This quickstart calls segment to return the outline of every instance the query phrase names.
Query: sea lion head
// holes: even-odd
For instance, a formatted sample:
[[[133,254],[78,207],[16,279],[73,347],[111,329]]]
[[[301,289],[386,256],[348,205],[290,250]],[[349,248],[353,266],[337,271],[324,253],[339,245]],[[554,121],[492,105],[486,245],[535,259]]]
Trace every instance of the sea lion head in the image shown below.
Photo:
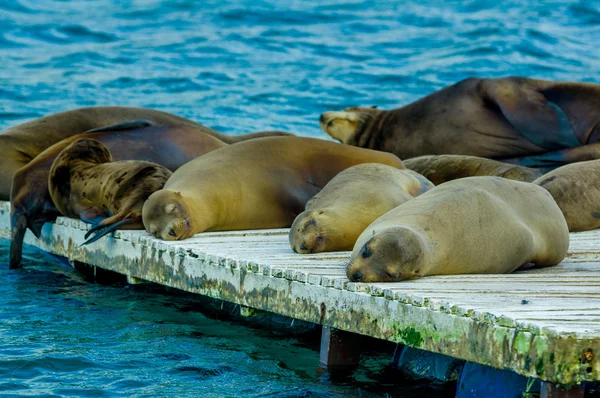
[[[153,193],[144,204],[142,211],[142,218],[144,226],[147,232],[160,239],[167,240],[179,240],[187,238],[191,236],[191,214],[180,192],[163,189]]]
[[[72,143],[63,150],[58,156],[56,161],[67,163],[71,161],[82,160],[86,162],[98,164],[112,162],[112,157],[107,147],[99,141],[85,138],[84,139],[80,139]]]
[[[424,240],[416,231],[403,227],[393,227],[374,234],[365,244],[354,249],[350,262],[347,267],[347,277],[354,282],[395,282],[419,278],[427,272],[424,268],[427,246]]]
[[[335,239],[333,231],[328,226],[333,225],[329,216],[326,211],[314,211],[308,210],[297,216],[290,229],[289,237],[291,248],[296,252],[302,254],[317,253],[319,252],[330,251],[328,247]]]
[[[373,120],[381,111],[376,109],[376,107],[353,107],[340,111],[330,111],[323,113],[320,117],[319,123],[322,130],[333,138],[338,140],[342,143],[352,145],[357,143],[357,138],[361,132],[368,127]]]

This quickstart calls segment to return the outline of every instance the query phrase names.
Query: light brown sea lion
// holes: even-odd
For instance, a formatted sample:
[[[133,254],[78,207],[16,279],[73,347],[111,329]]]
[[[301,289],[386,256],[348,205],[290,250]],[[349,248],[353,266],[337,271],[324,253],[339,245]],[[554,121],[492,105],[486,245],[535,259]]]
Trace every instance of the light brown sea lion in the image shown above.
[[[296,217],[290,230],[289,237],[291,248],[298,253],[304,254],[322,252],[351,250],[360,234],[376,219],[390,210],[434,187],[431,182],[419,174],[410,170],[404,170],[381,164],[366,163],[348,168],[337,175],[315,196],[306,204],[305,211]]]
[[[143,220],[146,230],[157,237],[168,240],[184,239],[204,231],[274,228],[289,227],[299,213],[303,211],[307,201],[316,194],[337,174],[347,168],[362,163],[381,163],[403,169],[402,161],[392,154],[362,149],[317,139],[294,137],[271,137],[253,140],[222,148],[188,163],[175,172],[165,185],[164,189],[152,194],[143,208]]]
[[[28,164],[16,172],[13,180],[11,196],[11,229],[10,268],[17,268],[20,264],[24,234],[28,227],[39,239],[43,223],[54,221],[60,214],[53,202],[48,189],[48,181],[49,171],[56,157],[65,148],[74,141],[84,138],[92,138],[101,142],[108,148],[114,160],[142,160],[157,163],[173,171],[189,161],[211,151],[227,145],[216,138],[200,131],[195,127],[181,127],[154,125],[147,121],[122,122],[121,123],[65,139],[47,149]]]
[[[168,126],[178,126],[196,129],[200,132],[211,135],[226,143],[233,143],[264,136],[279,135],[288,135],[289,133],[275,131],[271,132],[262,132],[237,136],[231,136],[219,133],[190,120],[172,114],[150,109],[126,107],[87,107],[50,115],[17,125],[6,129],[0,132],[0,200],[8,200],[10,195],[11,183],[14,173],[29,162],[48,147],[68,137],[94,129],[130,120],[142,119],[151,121],[157,124]]]
[[[593,160],[563,166],[539,178],[533,182],[549,191],[563,213],[569,228],[571,232],[592,230],[600,227],[600,160]]]
[[[373,222],[361,235],[355,244],[347,271],[348,278],[353,281],[368,282],[386,282],[406,280],[431,275],[510,273],[528,262],[540,266],[550,266],[558,264],[566,255],[569,242],[568,226],[560,210],[549,193],[537,185],[495,177],[469,177],[448,182],[434,188],[424,194],[397,207]]]
[[[363,107],[349,108],[341,112],[326,112],[321,115],[320,126],[326,133],[344,143],[366,148],[388,151],[404,159],[431,154],[458,154],[498,159],[509,158],[528,167],[546,167],[547,162],[534,156],[551,151],[565,150],[552,160],[564,163],[576,161],[580,151],[574,151],[572,157],[568,149],[597,142],[600,138],[600,85],[589,83],[556,82],[518,77],[509,77],[494,79],[470,78],[431,94],[411,104],[395,110],[381,110]],[[600,151],[595,151],[596,157],[600,157]]]
[[[543,175],[539,170],[479,157],[463,155],[427,155],[409,159],[404,161],[405,165],[408,169],[413,170],[430,180],[433,184],[438,185],[442,183],[456,179],[474,176],[495,176],[520,181],[530,182]]]
[[[172,173],[167,168],[151,162],[130,160],[114,162],[108,149],[101,142],[91,139],[80,139],[67,146],[56,158],[51,167],[48,182],[50,195],[56,207],[62,215],[72,218],[79,218],[94,225],[91,231],[100,231],[97,235],[84,243],[90,243],[118,228],[125,229],[143,229],[141,214],[143,204],[151,194],[162,188]]]

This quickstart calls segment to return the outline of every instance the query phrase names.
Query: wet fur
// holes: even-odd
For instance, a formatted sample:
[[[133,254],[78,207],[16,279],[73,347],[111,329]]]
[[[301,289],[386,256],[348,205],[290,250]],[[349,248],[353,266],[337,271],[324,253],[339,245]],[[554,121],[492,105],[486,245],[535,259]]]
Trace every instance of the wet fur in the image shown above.
[[[109,216],[98,225],[107,226],[126,219],[132,219],[131,223],[126,224],[128,228],[141,228],[141,211],[144,202],[152,193],[162,188],[172,172],[164,167],[149,162],[139,161],[127,161],[113,162],[108,150],[103,144],[94,140],[84,139],[75,142],[63,150],[54,162],[49,175],[49,190],[53,201],[63,215],[73,218],[79,218],[79,214],[89,208],[104,210],[113,216]]]

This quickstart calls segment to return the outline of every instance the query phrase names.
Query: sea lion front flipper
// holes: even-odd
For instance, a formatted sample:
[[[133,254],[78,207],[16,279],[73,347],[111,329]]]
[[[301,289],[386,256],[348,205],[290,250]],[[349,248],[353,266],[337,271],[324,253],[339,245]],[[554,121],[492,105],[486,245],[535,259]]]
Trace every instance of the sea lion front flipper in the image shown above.
[[[111,215],[104,209],[102,209],[91,207],[84,210],[79,213],[80,219],[84,222],[90,224],[95,227],[101,222]]]
[[[505,80],[486,80],[482,85],[484,97],[493,102],[510,123],[522,136],[538,146],[550,151],[579,146],[581,143],[578,139],[564,110],[541,93],[523,83],[509,82]]]
[[[148,120],[144,120],[130,120],[114,124],[93,129],[87,131],[84,133],[90,133],[112,131],[120,131],[138,129],[149,127],[155,125],[155,123]]]
[[[102,237],[114,231],[124,224],[132,222],[136,220],[136,218],[129,218],[122,220],[110,225],[97,225],[89,230],[84,237],[87,238],[93,233],[95,234],[83,243],[80,245],[83,246],[92,243],[96,241]]]

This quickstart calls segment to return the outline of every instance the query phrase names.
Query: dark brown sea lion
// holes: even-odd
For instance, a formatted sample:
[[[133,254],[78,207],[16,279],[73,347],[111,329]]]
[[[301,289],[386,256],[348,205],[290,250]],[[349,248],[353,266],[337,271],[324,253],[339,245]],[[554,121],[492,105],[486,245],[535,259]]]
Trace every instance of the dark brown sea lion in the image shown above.
[[[204,231],[232,230],[289,227],[299,213],[303,211],[308,200],[316,194],[338,173],[352,166],[363,163],[381,163],[403,169],[403,164],[396,156],[383,152],[367,150],[317,139],[294,137],[271,137],[253,140],[225,147],[190,162],[177,170],[165,185],[164,189],[153,193],[143,206],[143,220],[146,230],[157,237],[167,240],[185,239]]]
[[[195,127],[180,127],[153,125],[146,121],[121,123],[92,132],[68,138],[52,146],[39,155],[35,159],[15,173],[11,195],[11,217],[12,239],[10,253],[10,268],[17,268],[20,264],[23,240],[27,227],[39,238],[44,223],[53,221],[60,215],[51,198],[48,189],[48,181],[49,171],[56,157],[67,146],[78,139],[89,138],[100,141],[108,148],[114,160],[142,160],[157,163],[173,171],[189,161],[208,152],[227,145],[214,137],[200,131]]]
[[[454,154],[469,155],[495,159],[520,158],[520,164],[531,167],[545,167],[547,162],[537,163],[534,156],[553,151],[565,150],[597,142],[600,138],[600,85],[589,83],[556,82],[517,77],[494,79],[470,78],[438,91],[402,108],[391,110],[380,110],[372,108],[349,108],[341,112],[326,112],[321,115],[320,126],[326,133],[346,144],[391,152],[404,159],[431,154]],[[575,162],[579,151],[574,151],[573,157],[565,153],[553,161]]]
[[[381,164],[366,163],[350,167],[337,175],[315,196],[307,204],[304,211],[295,219],[290,230],[289,239],[292,250],[300,254],[351,250],[360,234],[377,218],[401,204],[431,189],[434,185],[422,175],[410,170],[404,170]]]
[[[521,166],[479,157],[463,155],[426,155],[408,159],[404,161],[406,167],[424,176],[436,185],[456,179],[474,176],[495,176],[520,181],[531,182],[543,174],[538,170]]]
[[[289,133],[275,131],[249,134],[238,136],[232,136],[219,133],[195,122],[172,114],[150,109],[126,107],[87,107],[50,115],[17,125],[6,129],[0,132],[0,200],[8,200],[10,195],[11,183],[14,173],[29,162],[48,147],[68,137],[94,129],[130,120],[143,119],[162,125],[187,127],[213,136],[226,143],[233,143],[264,136],[279,135],[288,135]]]
[[[96,140],[84,138],[77,140],[61,151],[52,164],[48,181],[50,195],[56,207],[62,215],[72,218],[79,218],[94,225],[93,230],[102,231],[85,243],[90,243],[116,229],[143,229],[141,214],[143,204],[150,195],[163,187],[165,183],[172,174],[167,168],[151,162],[135,160],[120,161],[114,162],[108,148]]]
[[[600,160],[593,160],[563,166],[537,179],[533,183],[539,185],[549,191],[564,215],[570,231],[574,232],[592,230],[600,227]]]
[[[566,222],[560,210],[549,193],[535,184],[514,181],[497,177],[470,177],[444,183],[390,211],[372,223],[361,235],[355,244],[347,271],[349,280],[363,282],[384,282],[399,281],[433,275],[509,273],[529,262],[539,266],[550,266],[558,264],[566,256],[569,243],[569,234]]]

